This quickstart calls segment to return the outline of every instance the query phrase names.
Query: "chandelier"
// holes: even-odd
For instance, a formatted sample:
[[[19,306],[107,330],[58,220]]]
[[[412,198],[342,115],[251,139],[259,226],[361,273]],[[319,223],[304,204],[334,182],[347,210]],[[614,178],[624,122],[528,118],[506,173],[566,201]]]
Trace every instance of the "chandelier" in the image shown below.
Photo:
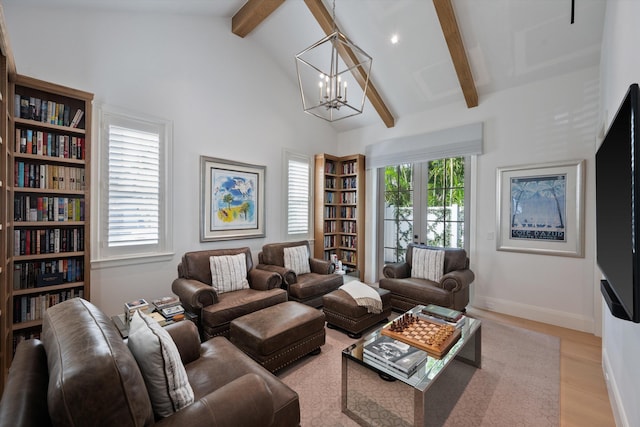
[[[315,43],[295,56],[298,80],[302,97],[304,111],[331,122],[362,113],[364,106],[372,62],[372,58],[365,52],[352,42],[336,28],[334,0],[333,5],[333,33]]]

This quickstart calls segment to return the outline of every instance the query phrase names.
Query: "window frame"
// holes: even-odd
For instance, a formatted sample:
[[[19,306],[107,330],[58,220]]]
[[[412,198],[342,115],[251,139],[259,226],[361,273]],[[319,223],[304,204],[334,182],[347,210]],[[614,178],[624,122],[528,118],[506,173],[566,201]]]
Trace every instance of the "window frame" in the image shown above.
[[[171,156],[173,144],[173,126],[172,121],[107,105],[101,105],[98,109],[98,134],[99,147],[94,150],[96,177],[93,181],[94,206],[94,222],[97,226],[93,227],[92,252],[95,257],[92,261],[92,268],[101,268],[135,264],[143,262],[157,262],[170,260],[173,256],[172,185],[172,165]],[[148,132],[157,132],[159,139],[159,235],[158,244],[148,245],[135,245],[108,247],[108,202],[109,129],[110,125]]]
[[[426,240],[427,233],[428,185],[428,166],[430,160],[421,162],[404,162],[403,164],[413,166],[412,181],[410,188],[413,193],[413,202],[412,206],[414,210],[412,230],[413,237],[411,243],[421,243],[415,238]],[[471,175],[475,169],[473,162],[474,155],[458,155],[442,159],[449,159],[460,157],[464,158],[464,204],[463,237],[463,247],[468,253],[471,247],[470,234],[473,218],[472,207],[473,193]],[[378,167],[376,171],[378,186],[377,198],[378,220],[377,232],[379,237],[376,249],[378,277],[382,277],[382,269],[385,263],[391,261],[385,260],[385,243],[384,239],[385,233],[385,217],[384,213],[385,205],[385,167]],[[407,254],[397,255],[397,262],[402,262]]]
[[[312,199],[313,179],[314,175],[313,170],[313,162],[311,156],[285,149],[283,151],[283,193],[284,197],[283,204],[286,208],[283,217],[283,229],[284,239],[288,241],[299,240],[310,240],[313,232],[313,210]],[[289,233],[289,200],[288,196],[290,187],[289,164],[292,161],[296,161],[306,163],[308,167],[307,210],[307,233]]]

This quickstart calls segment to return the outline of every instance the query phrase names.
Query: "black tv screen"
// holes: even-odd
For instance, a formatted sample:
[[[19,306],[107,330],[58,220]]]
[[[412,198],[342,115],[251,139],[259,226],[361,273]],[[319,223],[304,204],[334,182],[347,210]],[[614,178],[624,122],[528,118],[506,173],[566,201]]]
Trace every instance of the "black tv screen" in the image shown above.
[[[596,154],[596,211],[597,263],[605,278],[601,283],[601,291],[611,312],[615,317],[640,323],[640,259],[638,251],[640,247],[638,228],[640,224],[640,141],[638,109],[640,92],[638,84],[632,84],[629,89],[603,141]]]

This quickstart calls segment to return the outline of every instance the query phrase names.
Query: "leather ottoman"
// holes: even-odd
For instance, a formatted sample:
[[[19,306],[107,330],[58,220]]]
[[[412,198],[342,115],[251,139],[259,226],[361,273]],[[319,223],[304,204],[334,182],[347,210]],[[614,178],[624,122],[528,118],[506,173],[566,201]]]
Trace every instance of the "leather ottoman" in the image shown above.
[[[230,340],[235,345],[271,372],[275,372],[307,354],[319,354],[320,348],[325,342],[325,317],[321,310],[293,301],[287,301],[240,317],[233,320],[230,325]]]
[[[380,314],[369,313],[365,307],[359,306],[356,302],[348,293],[343,290],[339,289],[323,296],[323,309],[327,322],[328,328],[339,328],[345,330],[350,338],[360,338],[363,331],[372,326],[387,319],[390,315],[392,311],[391,300],[391,294],[388,290],[379,288],[372,288],[377,291],[381,298],[383,308]]]

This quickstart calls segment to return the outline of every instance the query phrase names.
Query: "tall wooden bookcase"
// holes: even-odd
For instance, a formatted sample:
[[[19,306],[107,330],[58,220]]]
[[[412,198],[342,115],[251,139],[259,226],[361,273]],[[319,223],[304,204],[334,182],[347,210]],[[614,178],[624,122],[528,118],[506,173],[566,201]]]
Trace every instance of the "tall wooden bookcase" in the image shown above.
[[[6,217],[2,217],[4,249],[3,258],[2,320],[1,324],[2,372],[4,380],[18,342],[24,339],[39,337],[42,323],[42,315],[46,308],[72,297],[90,299],[90,165],[92,94],[20,75],[13,75],[9,77],[8,92],[2,107],[4,118],[1,125],[7,127],[3,149],[4,184],[0,201],[6,203]],[[79,121],[73,122],[78,115]]]
[[[332,255],[336,255],[343,265],[360,271],[360,280],[364,279],[364,255],[365,241],[364,237],[365,199],[365,167],[364,156],[360,154],[340,157],[324,154],[317,154],[315,158],[315,212],[314,247],[315,257],[326,259],[330,259]]]
[[[0,361],[2,365],[0,369],[0,392],[3,388],[8,368],[6,360],[12,358],[8,354],[7,342],[11,324],[7,309],[10,297],[9,290],[7,285],[10,268],[7,253],[9,245],[8,232],[10,206],[7,189],[10,184],[8,164],[11,156],[7,148],[9,143],[8,132],[8,110],[7,103],[9,99],[9,71],[14,65],[5,34],[5,29],[2,9],[0,4],[0,43],[0,333],[3,337],[0,341]]]

